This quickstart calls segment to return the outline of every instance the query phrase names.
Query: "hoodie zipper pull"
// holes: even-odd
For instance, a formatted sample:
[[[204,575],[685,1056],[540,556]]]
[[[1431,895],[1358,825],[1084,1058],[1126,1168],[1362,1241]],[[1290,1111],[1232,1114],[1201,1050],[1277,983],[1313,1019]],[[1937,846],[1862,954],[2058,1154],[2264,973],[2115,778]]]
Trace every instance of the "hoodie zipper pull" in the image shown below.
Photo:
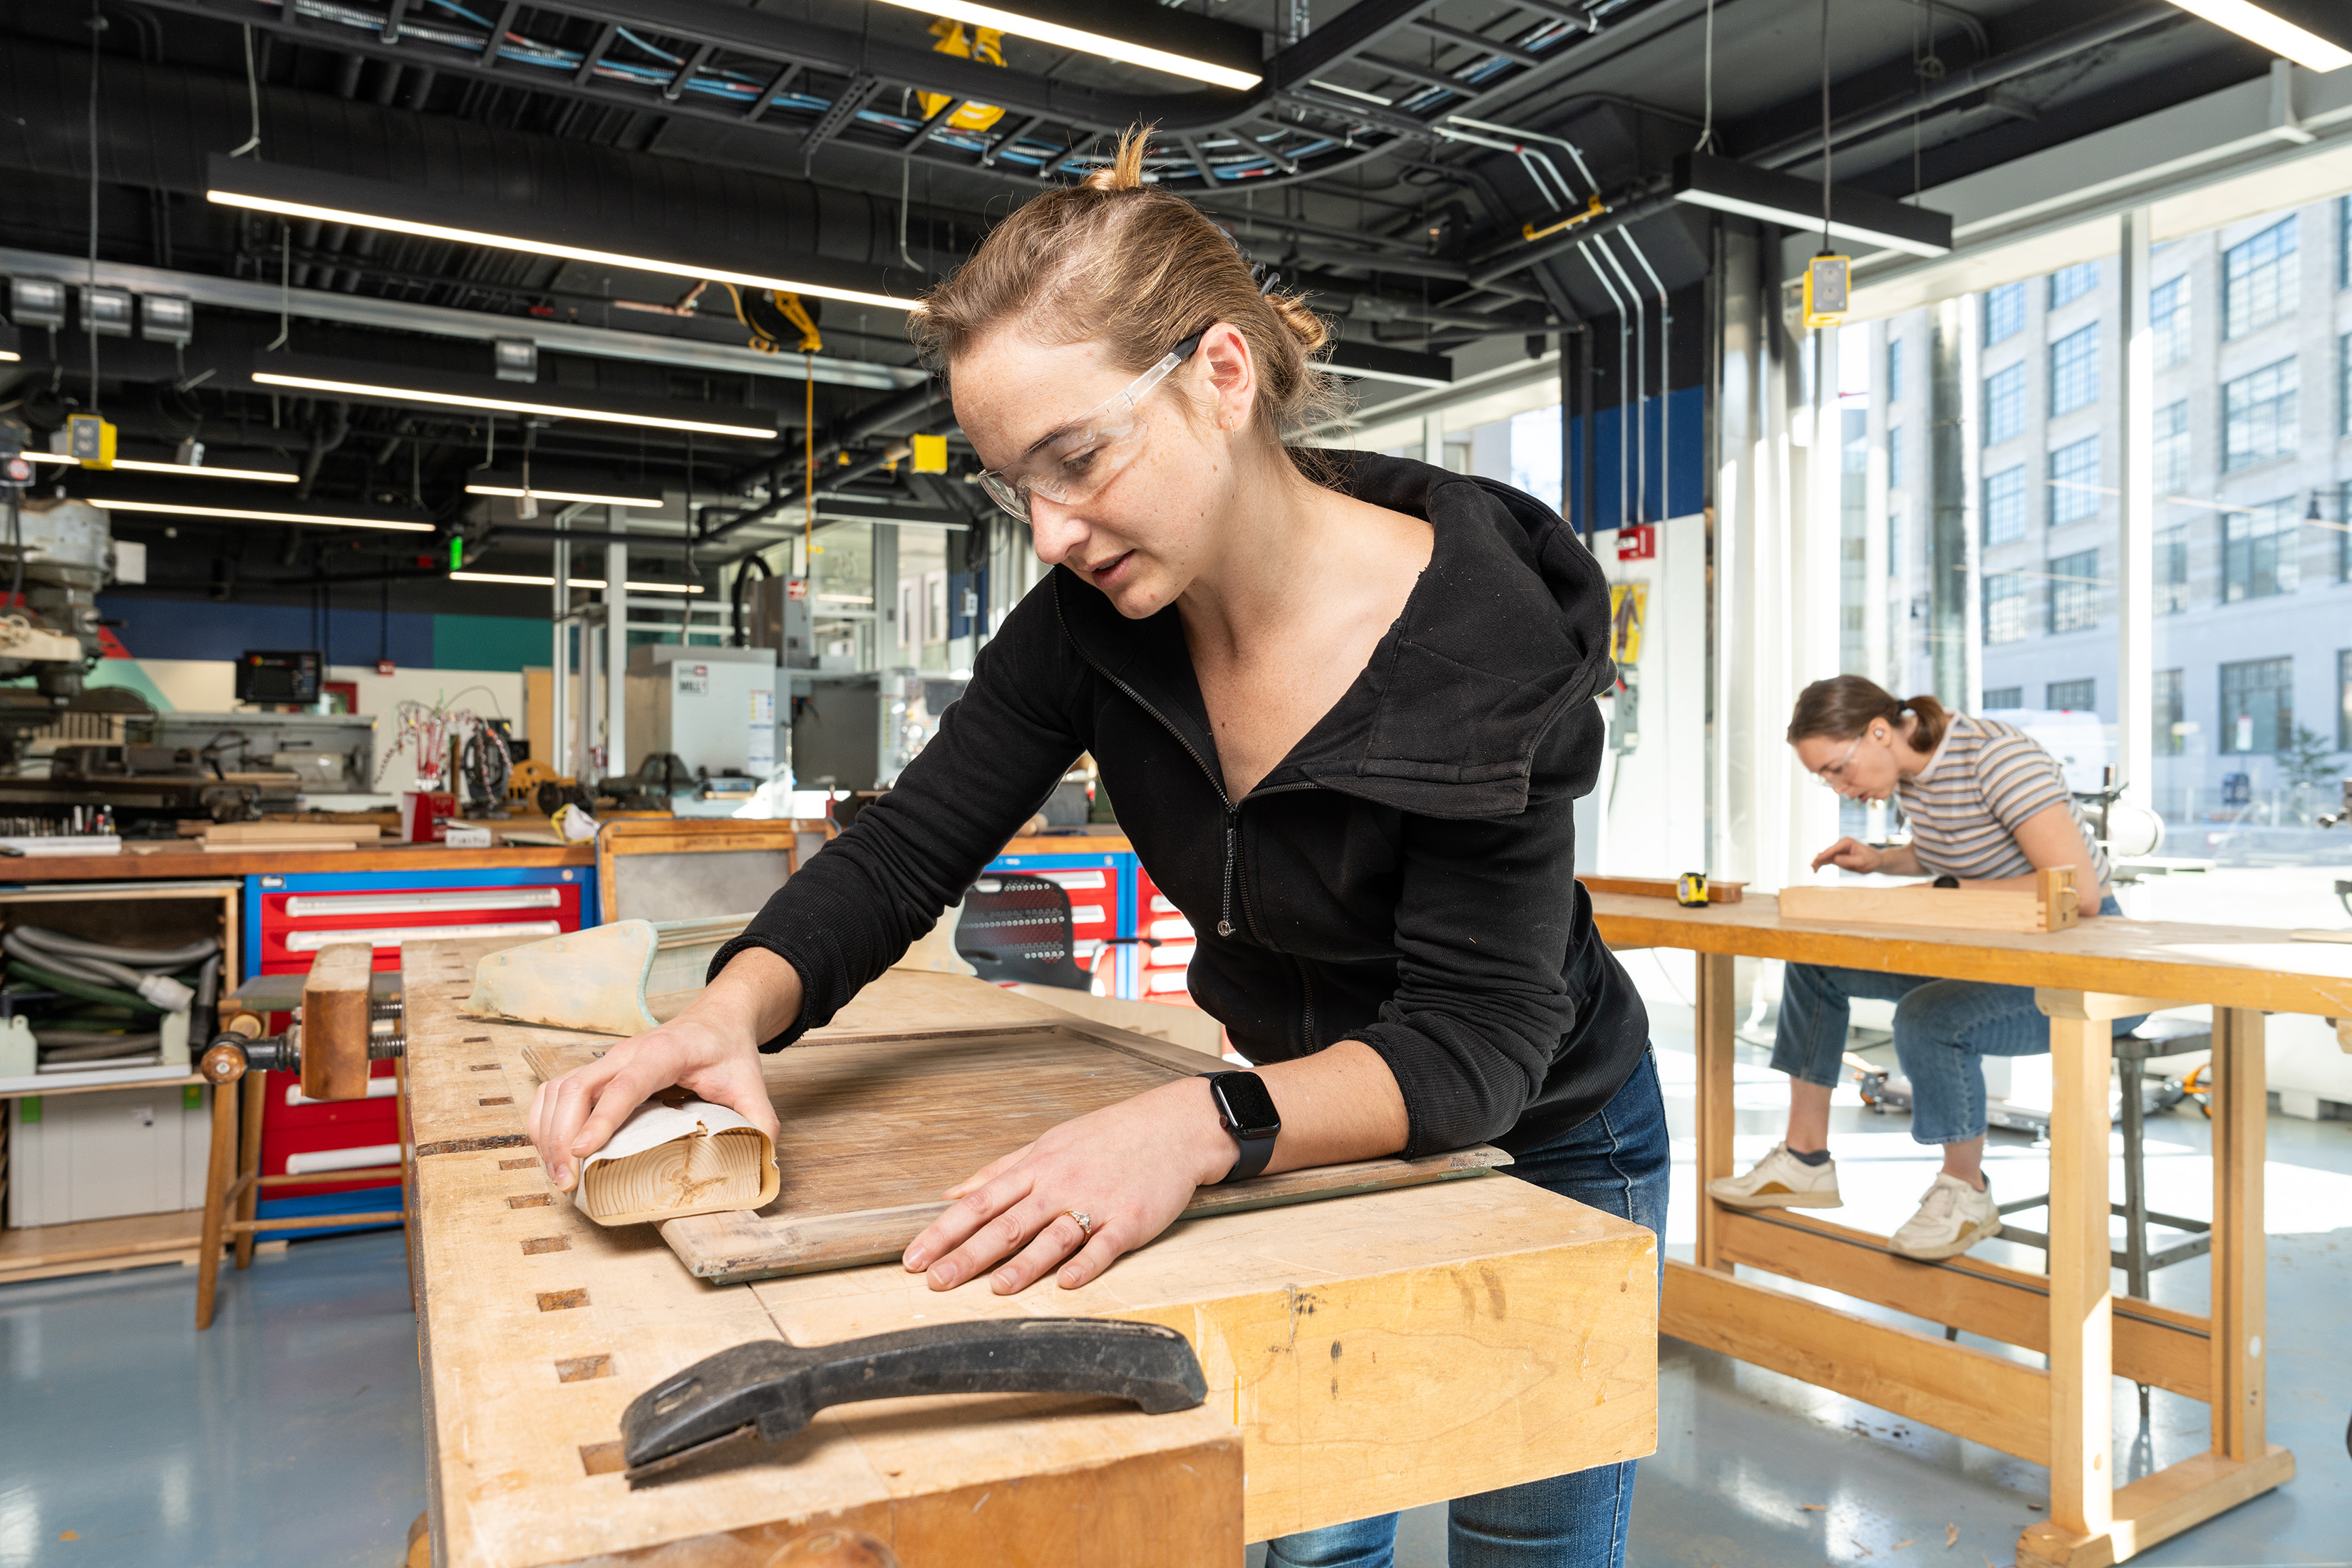
[[[1229,938],[1235,933],[1231,918],[1232,913],[1237,839],[1238,808],[1228,804],[1225,815],[1224,855],[1222,890],[1221,917],[1216,930],[1220,936]]]

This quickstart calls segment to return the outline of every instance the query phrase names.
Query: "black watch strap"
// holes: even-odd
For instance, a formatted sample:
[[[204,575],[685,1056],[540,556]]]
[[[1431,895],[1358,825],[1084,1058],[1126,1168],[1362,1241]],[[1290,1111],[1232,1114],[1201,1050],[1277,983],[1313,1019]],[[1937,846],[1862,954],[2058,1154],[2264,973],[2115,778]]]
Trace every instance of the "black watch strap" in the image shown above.
[[[1253,1072],[1235,1071],[1205,1074],[1222,1125],[1238,1144],[1238,1157],[1220,1184],[1250,1179],[1261,1173],[1271,1160],[1281,1127],[1264,1083]]]

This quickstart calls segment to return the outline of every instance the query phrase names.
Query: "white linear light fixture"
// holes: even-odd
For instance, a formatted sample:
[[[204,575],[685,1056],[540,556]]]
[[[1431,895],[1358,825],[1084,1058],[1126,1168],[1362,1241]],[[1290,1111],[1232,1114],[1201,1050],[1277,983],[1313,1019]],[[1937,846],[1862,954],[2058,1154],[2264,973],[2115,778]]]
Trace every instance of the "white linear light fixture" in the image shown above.
[[[295,483],[299,476],[290,471],[243,468],[119,458],[110,466],[111,471],[129,471],[275,483]],[[78,466],[80,460],[65,454],[27,451],[21,454],[30,462]]]
[[[530,586],[553,586],[552,574],[539,575],[457,571],[447,574],[450,581]],[[625,591],[634,594],[702,595],[706,590],[701,584],[683,584],[645,582],[626,582]],[[570,586],[604,590],[607,586],[607,580],[572,577],[568,579]]]
[[[406,520],[364,518],[232,507],[219,507],[156,501],[111,500],[90,497],[87,503],[103,510],[162,514],[192,518],[247,521],[310,526],[331,526],[407,532],[432,532],[434,524]]]
[[[614,506],[637,510],[659,510],[666,504],[661,497],[590,491],[562,487],[561,481],[554,487],[534,485],[527,488],[519,482],[509,482],[515,476],[493,476],[469,480],[465,487],[466,493],[478,496],[520,499],[527,496],[537,500],[580,504]]]
[[[215,184],[205,193],[210,203],[291,218],[341,224],[435,239],[568,259],[593,265],[793,293],[885,310],[908,310],[916,302],[862,290],[564,244],[549,238],[499,233],[220,188]]]
[[[1817,235],[1823,229],[1819,184],[1710,154],[1685,153],[1675,161],[1671,195],[1677,201]],[[1834,192],[1828,230],[1832,237],[1874,245],[1925,258],[1950,254],[1952,220],[1948,214],[1842,187]]]
[[[250,377],[256,384],[439,405],[631,425],[639,426],[756,439],[774,440],[778,433],[774,427],[677,418],[643,413],[582,407],[326,377],[294,375],[257,370]]]
[[[2283,4],[2257,5],[2249,0],[2172,0],[2176,5],[2220,27],[2241,36],[2263,48],[2315,72],[2329,73],[2352,64],[2352,50],[2332,38],[2326,37],[2279,14],[2282,10],[2319,10],[2319,6]],[[2337,0],[2322,0],[2326,9],[2340,10]]]
[[[1022,16],[1014,11],[966,0],[880,0],[884,4],[983,27],[989,27],[1054,47],[1066,48],[1235,90],[1245,90],[1260,84],[1262,75],[1121,39],[1114,37]]]

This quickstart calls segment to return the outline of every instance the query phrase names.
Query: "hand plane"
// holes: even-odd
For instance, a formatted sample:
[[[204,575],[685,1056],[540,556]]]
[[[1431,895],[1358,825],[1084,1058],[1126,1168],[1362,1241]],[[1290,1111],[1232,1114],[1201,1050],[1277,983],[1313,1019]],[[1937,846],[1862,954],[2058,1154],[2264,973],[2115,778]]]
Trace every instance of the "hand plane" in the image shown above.
[[[1183,1335],[1160,1325],[1113,1320],[1044,1318],[931,1325],[807,1348],[779,1341],[751,1342],[709,1356],[635,1398],[622,1415],[623,1456],[631,1485],[755,1437],[774,1444],[793,1436],[828,1406],[874,1399],[968,1393],[1080,1394],[1129,1400],[1149,1415],[1198,1407],[1207,1390],[1197,1359]]]

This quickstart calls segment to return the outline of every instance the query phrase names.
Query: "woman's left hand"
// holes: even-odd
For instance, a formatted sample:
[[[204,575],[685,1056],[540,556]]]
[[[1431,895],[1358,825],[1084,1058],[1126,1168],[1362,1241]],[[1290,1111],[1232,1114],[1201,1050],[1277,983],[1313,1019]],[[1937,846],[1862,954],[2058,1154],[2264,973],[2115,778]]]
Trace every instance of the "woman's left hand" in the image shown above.
[[[1183,1079],[1056,1126],[1040,1138],[991,1163],[944,1194],[955,1202],[905,1250],[905,1268],[928,1272],[930,1288],[946,1290],[992,1270],[991,1288],[999,1295],[1019,1292],[1060,1265],[1057,1284],[1072,1289],[1097,1277],[1121,1254],[1151,1241],[1181,1214],[1198,1186],[1220,1180],[1234,1163],[1235,1144],[1220,1124],[1204,1079]],[[1088,1216],[1090,1236],[1069,1215],[1073,1210]]]

